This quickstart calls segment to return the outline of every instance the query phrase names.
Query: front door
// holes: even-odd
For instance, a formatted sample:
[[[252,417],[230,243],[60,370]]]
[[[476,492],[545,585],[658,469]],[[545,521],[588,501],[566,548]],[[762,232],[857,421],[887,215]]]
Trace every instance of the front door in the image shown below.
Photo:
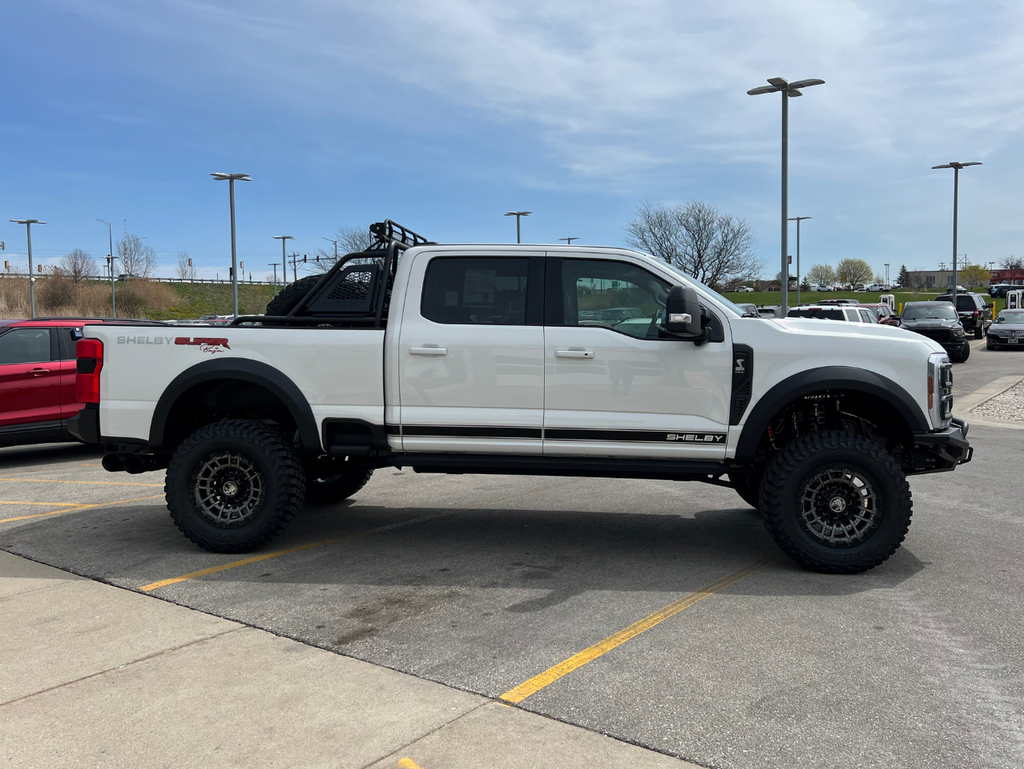
[[[550,260],[548,289],[560,295],[549,302],[545,331],[545,383],[544,454],[553,455],[621,456],[675,459],[724,459],[728,427],[732,356],[730,342],[710,342],[699,346],[667,335],[661,322],[670,285],[638,262],[595,258]],[[722,323],[722,334],[727,338],[728,325]]]
[[[59,434],[60,406],[60,372],[53,351],[52,329],[40,327],[20,327],[11,329],[0,335],[0,432],[22,431],[26,425],[53,432],[54,439]]]
[[[401,442],[405,451],[517,453],[540,453],[544,398],[543,257],[439,256],[415,262],[410,273],[399,344]]]

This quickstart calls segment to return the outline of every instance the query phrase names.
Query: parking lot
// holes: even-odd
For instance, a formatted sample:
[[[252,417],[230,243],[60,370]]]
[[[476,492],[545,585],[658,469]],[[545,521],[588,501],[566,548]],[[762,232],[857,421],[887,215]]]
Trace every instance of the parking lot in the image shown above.
[[[887,563],[864,575],[834,576],[809,573],[780,555],[755,513],[730,489],[674,482],[487,476],[438,476],[380,469],[364,490],[340,506],[309,506],[284,535],[263,550],[243,556],[216,555],[195,548],[174,527],[163,504],[163,472],[132,476],[103,472],[97,451],[76,445],[0,449],[0,548],[66,570],[287,636],[319,647],[484,695],[707,766],[936,767],[1020,767],[1024,762],[1024,651],[1019,630],[1024,601],[1024,510],[1020,490],[1024,429],[974,426],[975,461],[952,473],[911,478],[916,517],[904,546]],[[974,341],[970,362],[955,367],[955,395],[962,398],[1001,377],[1024,376],[1024,353],[986,350]]]

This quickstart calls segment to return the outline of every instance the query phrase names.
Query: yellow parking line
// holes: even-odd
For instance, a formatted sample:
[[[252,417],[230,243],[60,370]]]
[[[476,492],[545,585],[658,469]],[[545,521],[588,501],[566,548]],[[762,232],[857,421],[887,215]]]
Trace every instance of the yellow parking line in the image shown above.
[[[66,507],[85,507],[89,505],[75,503],[47,502],[9,501],[0,500],[0,505],[4,504],[11,505],[28,505]]]
[[[407,757],[403,757],[397,762],[396,766],[402,769],[422,769],[416,762],[411,759]]]
[[[73,484],[96,485],[135,486],[158,487],[163,487],[164,483],[152,483],[112,482],[88,481],[78,481],[47,479],[23,478],[0,478],[0,482],[50,483]]]
[[[149,496],[117,501],[91,504],[69,507],[59,510],[43,513],[4,519],[0,519],[0,523],[14,522],[57,515],[70,512],[74,512],[92,508],[113,506],[163,497],[163,493]]]
[[[142,592],[150,592],[157,589],[189,580],[243,566],[288,554],[317,548],[371,534],[378,533],[436,519],[457,513],[459,508],[445,512],[372,528],[361,532],[311,543],[230,562],[148,584],[138,589]],[[579,478],[557,483],[526,492],[520,492],[489,501],[480,507],[490,506],[519,497],[579,482]]]
[[[752,573],[779,559],[780,555],[773,555],[710,584],[674,602],[543,672],[501,695],[500,699],[513,703],[519,703],[578,668],[596,659],[702,600],[735,583]]]

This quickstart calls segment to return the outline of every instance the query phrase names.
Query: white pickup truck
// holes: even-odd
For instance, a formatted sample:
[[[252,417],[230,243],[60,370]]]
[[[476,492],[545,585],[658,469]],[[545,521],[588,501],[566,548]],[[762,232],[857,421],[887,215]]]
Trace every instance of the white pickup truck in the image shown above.
[[[731,487],[763,516],[768,531],[782,549],[809,569],[850,574],[878,566],[898,548],[909,527],[913,503],[905,475],[950,470],[972,458],[965,423],[952,417],[952,368],[938,343],[896,328],[812,319],[768,320],[747,316],[719,294],[650,256],[617,248],[528,245],[436,245],[389,221],[371,226],[377,244],[367,252],[348,256],[325,275],[292,283],[272,301],[265,316],[241,317],[228,327],[86,326],[78,348],[77,394],[85,406],[71,428],[82,441],[105,444],[104,468],[131,472],[167,468],[166,497],[172,519],[199,546],[218,552],[247,552],[278,534],[302,508],[305,499],[341,500],[359,491],[377,467],[410,467],[419,472],[524,474],[699,481]]]

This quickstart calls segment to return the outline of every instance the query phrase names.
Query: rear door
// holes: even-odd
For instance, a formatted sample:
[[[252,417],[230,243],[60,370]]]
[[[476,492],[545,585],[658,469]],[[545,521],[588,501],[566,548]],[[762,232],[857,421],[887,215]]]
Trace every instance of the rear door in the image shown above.
[[[725,459],[732,372],[732,350],[727,325],[718,320],[722,341],[701,345],[665,335],[662,324],[669,283],[642,266],[624,258],[550,258],[548,262],[548,301],[545,332],[545,389],[544,454],[557,455],[624,456],[687,459]],[[613,320],[604,308],[636,308],[639,316]]]
[[[60,376],[60,404],[61,418],[67,420],[77,415],[84,404],[78,402],[75,382],[77,370],[76,345],[82,334],[80,327],[56,327],[55,331],[58,341],[59,361],[55,361]]]
[[[54,439],[59,433],[60,405],[60,372],[55,360],[57,343],[53,329],[45,327],[15,327],[0,335],[0,430],[10,432],[25,424],[52,422],[49,426],[38,425],[39,429],[52,430]]]
[[[411,268],[399,339],[399,417],[402,447],[407,451],[478,452],[536,454],[541,453],[544,389],[544,343],[543,314],[544,254],[524,255],[518,249],[514,256],[495,253],[440,255],[417,259]]]

